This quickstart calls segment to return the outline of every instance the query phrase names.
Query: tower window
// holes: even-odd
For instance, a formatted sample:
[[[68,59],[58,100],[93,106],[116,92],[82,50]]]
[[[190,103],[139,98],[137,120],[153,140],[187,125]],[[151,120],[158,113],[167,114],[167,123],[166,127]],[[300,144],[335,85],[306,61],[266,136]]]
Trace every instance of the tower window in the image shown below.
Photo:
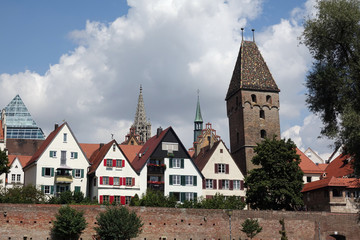
[[[264,110],[260,110],[260,117],[261,119],[265,119],[265,114]]]
[[[255,103],[257,102],[256,95],[254,94],[251,95],[252,102],[256,102]]]
[[[261,130],[260,132],[261,138],[265,138],[266,136],[266,131],[265,130]]]
[[[269,95],[266,96],[266,101],[267,103],[271,103],[271,96]]]

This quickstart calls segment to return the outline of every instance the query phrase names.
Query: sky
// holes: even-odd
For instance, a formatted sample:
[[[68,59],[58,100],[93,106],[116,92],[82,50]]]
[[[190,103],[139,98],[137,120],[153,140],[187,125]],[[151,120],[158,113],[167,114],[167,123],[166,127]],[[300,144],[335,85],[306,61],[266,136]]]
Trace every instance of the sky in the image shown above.
[[[166,128],[171,125],[187,149],[192,146],[194,122],[198,88],[204,125],[209,122],[229,147],[229,131],[226,110],[225,97],[235,64],[241,41],[241,27],[245,28],[244,39],[252,40],[251,29],[255,29],[255,40],[280,90],[280,118],[281,134],[283,138],[291,138],[302,151],[310,147],[326,159],[332,152],[331,142],[325,138],[319,138],[322,125],[318,117],[308,111],[305,101],[306,97],[305,79],[312,65],[312,59],[306,47],[300,43],[304,20],[314,15],[314,0],[294,0],[290,1],[268,0],[116,0],[98,1],[92,0],[19,1],[1,0],[0,8],[0,108],[4,108],[18,93],[36,122],[48,136],[55,124],[67,121],[80,143],[109,143],[112,135],[121,144],[134,120],[140,85],[142,84],[146,113],[152,124],[152,133],[155,134],[158,127]]]

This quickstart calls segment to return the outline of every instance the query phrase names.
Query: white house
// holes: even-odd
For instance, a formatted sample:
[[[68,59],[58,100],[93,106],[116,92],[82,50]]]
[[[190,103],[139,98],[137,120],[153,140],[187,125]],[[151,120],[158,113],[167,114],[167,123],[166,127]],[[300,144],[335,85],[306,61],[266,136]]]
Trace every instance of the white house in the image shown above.
[[[132,197],[136,194],[140,195],[140,185],[139,176],[135,171],[115,140],[113,140],[104,145],[100,144],[99,148],[94,152],[90,158],[91,167],[89,169],[89,183],[90,189],[89,194],[92,199],[96,199],[100,203],[105,203],[103,202],[122,204],[122,205],[129,204]]]
[[[175,196],[177,200],[182,202],[186,200],[194,200],[203,193],[201,184],[203,176],[192,160],[188,153],[173,129],[170,127],[164,130],[160,128],[157,130],[157,134],[148,140],[139,152],[132,162],[133,167],[140,175],[140,189],[141,193],[145,193],[146,189],[150,189],[162,191],[167,196]]]
[[[194,160],[195,163],[201,171],[204,177],[202,184],[202,196],[206,198],[210,198],[218,193],[227,196],[239,196],[244,198],[246,194],[244,187],[244,177],[242,173],[229,152],[222,140],[221,140],[202,148],[199,153]]]
[[[5,187],[7,188],[11,188],[15,186],[23,186],[24,184],[24,175],[23,168],[31,158],[31,156],[24,156],[18,155],[20,156],[12,155],[8,155],[9,164],[10,168],[8,174],[6,174]]]
[[[55,125],[55,129],[49,135],[24,168],[24,172],[25,176],[24,181],[24,185],[32,184],[40,188],[47,196],[55,195],[68,190],[76,192],[82,192],[87,196],[87,170],[89,166],[88,160],[79,145],[79,144],[67,123],[65,121],[61,126]]]

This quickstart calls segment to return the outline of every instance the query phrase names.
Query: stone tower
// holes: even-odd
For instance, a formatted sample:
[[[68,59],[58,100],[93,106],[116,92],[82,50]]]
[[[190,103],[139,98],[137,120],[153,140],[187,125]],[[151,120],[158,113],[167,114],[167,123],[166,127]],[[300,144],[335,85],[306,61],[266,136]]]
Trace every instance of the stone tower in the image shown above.
[[[151,136],[151,122],[146,119],[146,115],[143,97],[142,92],[142,87],[140,84],[140,92],[138,100],[138,103],[135,116],[134,122],[132,126],[135,130],[135,133],[139,135],[140,141],[145,143]]]
[[[196,142],[199,135],[201,135],[203,128],[203,121],[200,108],[199,94],[199,90],[198,92],[198,96],[197,103],[196,113],[194,123],[194,142]]]
[[[266,137],[271,138],[275,135],[280,138],[279,107],[279,90],[255,42],[251,41],[242,41],[239,53],[230,83],[226,97],[227,115],[229,120],[230,140],[230,149],[233,157],[244,174],[255,167],[251,161],[254,155],[253,148]]]

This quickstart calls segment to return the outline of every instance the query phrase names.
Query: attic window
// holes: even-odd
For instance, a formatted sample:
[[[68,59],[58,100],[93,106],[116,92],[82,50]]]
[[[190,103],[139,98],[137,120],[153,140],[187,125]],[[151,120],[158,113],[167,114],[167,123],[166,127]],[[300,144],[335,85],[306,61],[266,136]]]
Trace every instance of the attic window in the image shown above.
[[[257,102],[256,95],[254,94],[251,95],[252,102],[256,103]]]
[[[223,153],[223,149],[220,149],[220,153]]]
[[[64,133],[63,136],[63,142],[67,142],[67,133]]]
[[[174,151],[178,151],[178,143],[162,142],[162,150],[165,151],[172,153]]]
[[[114,153],[116,149],[116,145],[114,144],[113,144],[113,151]]]

